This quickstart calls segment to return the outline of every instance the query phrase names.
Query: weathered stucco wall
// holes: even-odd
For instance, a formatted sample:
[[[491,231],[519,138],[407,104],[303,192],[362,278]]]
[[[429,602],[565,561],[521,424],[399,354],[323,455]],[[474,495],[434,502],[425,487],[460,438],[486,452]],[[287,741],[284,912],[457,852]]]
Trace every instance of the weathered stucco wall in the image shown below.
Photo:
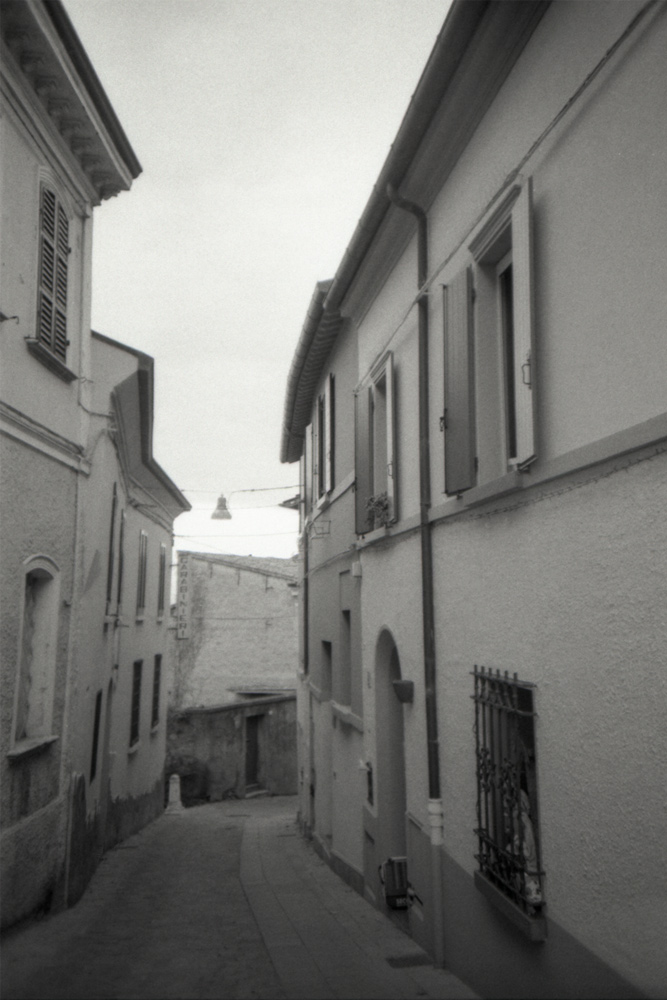
[[[3,514],[0,520],[0,549],[2,553],[1,596],[2,612],[0,657],[2,664],[0,759],[2,883],[2,922],[4,926],[47,904],[62,873],[66,804],[61,777],[70,640],[70,603],[73,585],[76,496],[76,473],[63,465],[2,436],[0,442],[1,493]],[[7,755],[11,748],[14,710],[20,657],[19,643],[22,591],[25,584],[25,560],[36,555],[48,556],[60,569],[60,602],[58,613],[51,733],[59,738],[36,755],[10,760]]]
[[[470,671],[475,663],[520,674],[519,679],[536,683],[537,747],[541,837],[549,917],[632,980],[656,994],[667,982],[667,968],[660,942],[667,906],[667,880],[654,859],[661,857],[667,808],[663,778],[667,756],[667,738],[663,721],[667,690],[663,656],[667,634],[667,587],[664,501],[667,473],[666,455],[649,451],[633,464],[621,461],[573,478],[552,490],[538,490],[522,504],[507,502],[441,526],[434,533],[435,563],[456,566],[456,573],[439,573],[436,580],[441,736],[446,849],[467,871],[473,871],[475,808],[473,720]]]
[[[190,805],[232,797],[243,798],[246,793],[246,767],[247,721],[248,717],[258,717],[257,783],[262,790],[273,795],[291,795],[297,792],[296,721],[296,695],[261,699],[213,708],[172,711],[169,717],[167,746],[166,775],[179,774],[181,778],[181,794],[184,804]]]
[[[175,709],[217,705],[237,701],[237,692],[252,691],[290,690],[295,688],[298,661],[296,566],[293,560],[271,560],[277,572],[261,572],[261,559],[255,567],[251,556],[243,561],[249,565],[229,565],[213,556],[190,552],[190,638],[175,640],[173,689],[171,703]]]

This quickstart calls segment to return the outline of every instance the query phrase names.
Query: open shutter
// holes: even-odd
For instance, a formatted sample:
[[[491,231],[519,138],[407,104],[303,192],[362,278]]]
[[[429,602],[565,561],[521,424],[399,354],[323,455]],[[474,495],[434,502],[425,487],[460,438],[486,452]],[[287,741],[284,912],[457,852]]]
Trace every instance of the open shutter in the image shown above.
[[[444,290],[445,344],[445,410],[444,417],[445,439],[445,492],[450,496],[471,488],[475,483],[474,365],[473,344],[472,275],[469,267],[456,276]]]
[[[367,518],[366,504],[371,492],[370,435],[370,388],[362,387],[355,396],[355,524],[357,534],[364,534],[373,529]]]
[[[333,374],[329,374],[325,388],[325,460],[326,470],[325,491],[330,492],[334,486],[335,464],[335,383]]]
[[[398,499],[397,490],[396,436],[395,431],[395,403],[393,354],[389,352],[386,358],[385,366],[386,394],[386,431],[387,463],[387,492],[389,504],[389,515],[391,521],[396,521],[398,517],[397,504]]]
[[[536,458],[535,437],[535,371],[534,336],[532,222],[532,183],[530,178],[521,190],[512,211],[513,300],[514,306],[514,375],[517,429],[517,464],[519,468],[526,467]]]

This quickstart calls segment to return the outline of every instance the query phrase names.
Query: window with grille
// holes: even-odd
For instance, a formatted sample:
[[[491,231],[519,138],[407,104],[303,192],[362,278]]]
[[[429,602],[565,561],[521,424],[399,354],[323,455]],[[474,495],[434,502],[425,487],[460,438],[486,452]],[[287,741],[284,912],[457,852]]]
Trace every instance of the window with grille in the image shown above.
[[[152,695],[151,724],[152,728],[158,725],[159,719],[160,691],[161,677],[161,666],[162,658],[161,654],[156,654],[154,660],[153,688]]]
[[[131,704],[130,737],[129,742],[130,748],[139,742],[141,694],[142,672],[143,660],[134,661],[133,668],[132,697]]]
[[[145,610],[146,594],[147,562],[148,534],[141,529],[139,539],[138,579],[137,582],[137,600],[136,604],[137,610],[137,616],[143,616]]]
[[[544,903],[543,880],[544,874],[541,868],[538,826],[535,735],[534,686],[505,674],[474,666],[474,691],[477,779],[477,827],[479,871],[477,875],[507,898],[528,918],[539,919]]]
[[[40,227],[39,279],[37,333],[37,340],[62,362],[66,362],[67,346],[67,311],[69,232],[69,221],[62,205],[53,190],[43,185],[41,192]]]

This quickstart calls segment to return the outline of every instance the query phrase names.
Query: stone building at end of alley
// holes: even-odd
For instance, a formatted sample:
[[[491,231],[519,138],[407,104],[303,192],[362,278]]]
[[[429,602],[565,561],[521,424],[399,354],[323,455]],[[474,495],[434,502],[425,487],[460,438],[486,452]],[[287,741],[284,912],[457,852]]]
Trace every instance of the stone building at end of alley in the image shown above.
[[[180,775],[182,800],[187,804],[260,793],[291,794],[296,793],[296,678],[298,663],[297,613],[298,571],[297,559],[227,555],[180,551],[178,555],[177,603],[174,607],[173,651],[169,701],[169,726],[166,771]]]
[[[2,927],[41,911],[72,904],[80,897],[104,850],[154,819],[163,809],[170,571],[173,519],[191,506],[152,456],[154,366],[149,356],[90,329],[92,216],[99,203],[128,189],[142,170],[61,2],[9,1],[2,4],[2,280],[0,360],[1,624],[0,639],[1,731],[0,738]]]
[[[301,650],[297,692],[300,822],[329,863],[372,903],[398,909],[418,942],[483,997],[663,997],[667,988],[665,810],[667,663],[667,347],[664,219],[667,202],[667,4],[648,2],[477,2],[454,0],[338,271],[314,288],[287,382],[281,459],[301,467]]]

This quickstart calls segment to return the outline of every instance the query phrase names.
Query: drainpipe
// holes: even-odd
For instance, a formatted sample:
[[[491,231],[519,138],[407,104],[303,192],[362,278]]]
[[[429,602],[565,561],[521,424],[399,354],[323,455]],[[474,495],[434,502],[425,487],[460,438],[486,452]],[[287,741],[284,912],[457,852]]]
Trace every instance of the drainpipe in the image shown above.
[[[429,518],[430,500],[430,465],[428,343],[429,324],[428,293],[422,290],[428,277],[428,234],[426,213],[420,206],[401,197],[389,183],[386,194],[395,206],[414,215],[418,224],[418,336],[420,524],[422,587],[422,608],[428,777],[429,797],[428,807],[431,849],[431,876],[433,888],[433,952],[436,965],[444,965],[442,877],[443,814],[440,780],[438,727],[437,712],[432,542]]]

